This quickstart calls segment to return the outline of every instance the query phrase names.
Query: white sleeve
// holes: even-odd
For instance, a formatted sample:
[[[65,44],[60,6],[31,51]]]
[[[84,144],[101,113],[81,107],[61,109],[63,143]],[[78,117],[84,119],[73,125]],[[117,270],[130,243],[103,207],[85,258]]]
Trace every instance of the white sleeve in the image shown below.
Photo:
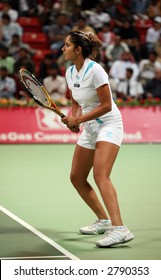
[[[101,65],[97,64],[95,66],[94,64],[93,71],[93,84],[95,88],[96,89],[105,84],[109,84],[108,74],[105,71]]]

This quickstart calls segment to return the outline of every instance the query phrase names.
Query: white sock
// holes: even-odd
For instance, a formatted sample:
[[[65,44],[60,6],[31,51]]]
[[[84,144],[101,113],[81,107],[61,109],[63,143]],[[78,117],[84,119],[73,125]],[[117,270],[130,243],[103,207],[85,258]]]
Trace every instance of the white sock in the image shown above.
[[[126,227],[123,225],[121,226],[114,226],[119,229],[124,229]]]
[[[101,219],[99,220],[106,223],[109,223],[110,221],[111,220]]]

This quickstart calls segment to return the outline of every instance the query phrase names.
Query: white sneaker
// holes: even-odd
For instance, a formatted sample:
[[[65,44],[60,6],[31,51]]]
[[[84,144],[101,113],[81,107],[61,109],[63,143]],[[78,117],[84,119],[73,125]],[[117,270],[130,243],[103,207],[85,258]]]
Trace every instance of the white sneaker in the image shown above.
[[[111,222],[110,220],[104,221],[103,221],[99,219],[97,220],[96,221],[96,222],[89,226],[83,227],[79,229],[80,233],[83,234],[91,235],[102,234],[106,232],[110,229],[112,225],[111,226]]]
[[[108,247],[113,246],[119,244],[125,243],[130,241],[135,238],[134,237],[133,233],[131,233],[125,225],[123,228],[114,226],[112,226],[111,229],[110,229],[106,232],[105,233],[103,238],[97,241],[96,242],[96,246],[101,247]]]

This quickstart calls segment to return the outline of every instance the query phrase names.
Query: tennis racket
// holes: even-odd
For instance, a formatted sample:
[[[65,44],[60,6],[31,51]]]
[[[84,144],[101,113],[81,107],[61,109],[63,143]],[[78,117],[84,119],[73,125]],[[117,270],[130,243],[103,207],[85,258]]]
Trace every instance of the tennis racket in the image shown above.
[[[65,117],[65,116],[52,99],[48,93],[45,87],[38,81],[36,77],[27,70],[25,69],[21,69],[18,71],[18,75],[19,79],[25,90],[28,94],[37,104],[46,108],[54,112],[60,116],[61,118]],[[79,128],[78,128],[76,132],[79,132]]]

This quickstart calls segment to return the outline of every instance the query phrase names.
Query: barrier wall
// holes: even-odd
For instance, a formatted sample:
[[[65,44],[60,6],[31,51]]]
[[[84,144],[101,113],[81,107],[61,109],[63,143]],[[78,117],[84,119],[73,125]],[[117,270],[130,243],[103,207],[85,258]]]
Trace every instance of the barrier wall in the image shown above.
[[[13,144],[17,143],[74,143],[77,141],[78,135],[69,131],[66,126],[61,123],[59,116],[48,110],[40,108],[0,108],[0,144],[7,143]],[[152,142],[157,143],[161,142],[161,107],[157,106],[155,107],[147,107],[149,108],[135,107],[133,108],[129,107],[119,108],[122,114],[124,125],[124,143],[150,143]],[[70,115],[71,111],[71,107],[63,107],[62,110],[65,115]]]

